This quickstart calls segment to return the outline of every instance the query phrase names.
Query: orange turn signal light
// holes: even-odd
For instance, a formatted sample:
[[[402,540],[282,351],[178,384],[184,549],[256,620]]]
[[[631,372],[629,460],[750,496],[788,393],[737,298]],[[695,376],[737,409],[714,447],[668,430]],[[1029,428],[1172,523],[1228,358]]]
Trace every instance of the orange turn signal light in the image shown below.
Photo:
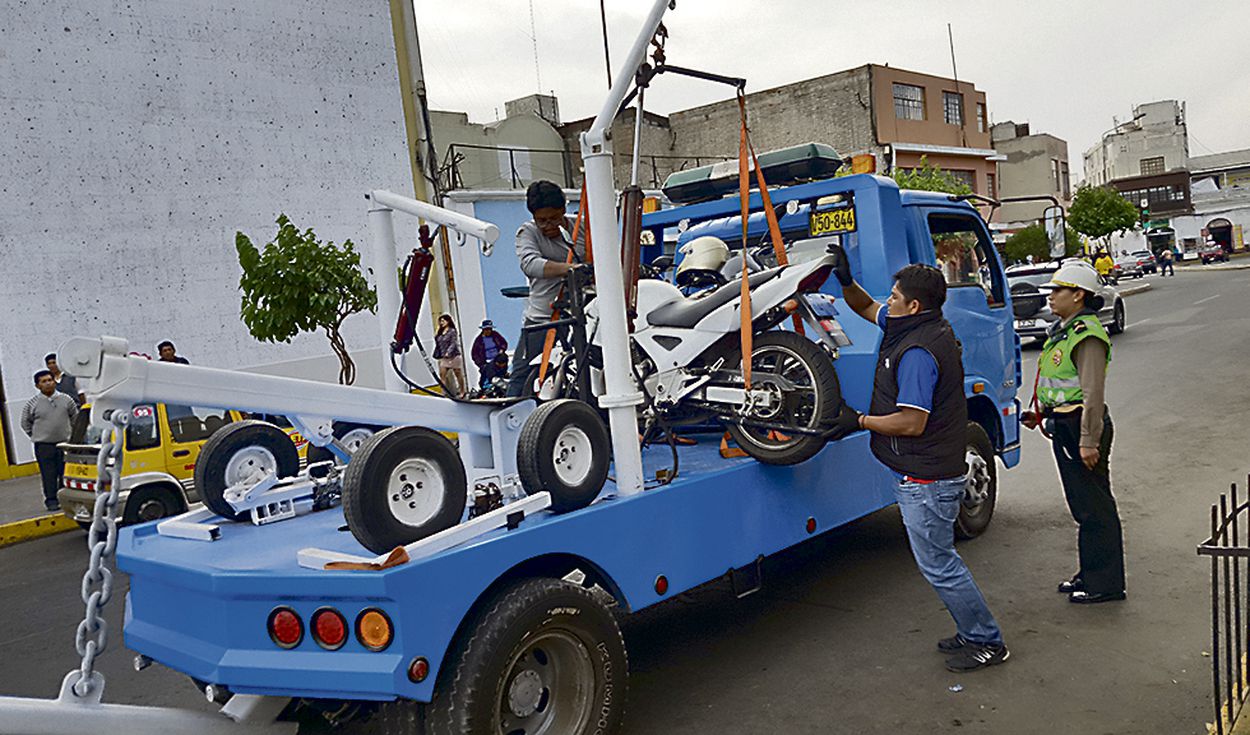
[[[393,640],[393,627],[389,618],[385,613],[376,608],[370,608],[361,612],[356,621],[355,627],[358,640],[365,648],[371,651],[381,651],[387,648]]]

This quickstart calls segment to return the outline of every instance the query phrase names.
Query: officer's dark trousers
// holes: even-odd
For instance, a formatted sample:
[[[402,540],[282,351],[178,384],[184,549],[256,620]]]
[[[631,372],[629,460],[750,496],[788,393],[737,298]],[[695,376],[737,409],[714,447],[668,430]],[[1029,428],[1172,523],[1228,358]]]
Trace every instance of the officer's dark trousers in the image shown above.
[[[1079,443],[1081,410],[1066,414],[1054,414],[1053,448],[1065,494],[1071,513],[1078,525],[1079,578],[1083,580],[1086,591],[1093,593],[1118,593],[1125,589],[1123,542],[1121,525],[1109,478],[1109,458],[1113,435],[1113,425],[1108,411],[1104,413],[1103,429],[1099,444],[1100,456],[1094,470],[1088,469],[1081,460]]]

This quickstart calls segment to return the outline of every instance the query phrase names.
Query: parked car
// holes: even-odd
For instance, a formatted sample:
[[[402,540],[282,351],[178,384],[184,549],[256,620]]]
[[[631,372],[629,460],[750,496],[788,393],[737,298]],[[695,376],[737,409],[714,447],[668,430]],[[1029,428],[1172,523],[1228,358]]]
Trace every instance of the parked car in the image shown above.
[[[1117,259],[1113,267],[1113,273],[1116,278],[1140,278],[1145,276],[1145,270],[1140,260],[1136,255],[1130,254]]]
[[[1149,250],[1132,251],[1129,255],[1137,259],[1138,264],[1142,269],[1144,273],[1149,273],[1153,274],[1158,272],[1158,264],[1156,256]]]
[[[1216,243],[1206,243],[1199,248],[1198,253],[1200,259],[1203,265],[1213,262],[1228,262],[1229,256],[1222,246]]]
[[[124,461],[117,507],[117,520],[123,524],[145,522],[181,513],[200,500],[194,486],[194,469],[200,450],[217,429],[245,417],[238,411],[169,404],[144,404],[133,407],[129,423],[124,434]],[[60,445],[65,453],[64,484],[57,494],[63,514],[85,528],[90,524],[95,503],[97,472],[96,461],[103,430],[90,423],[89,406],[80,412],[73,426],[70,442]],[[283,428],[295,444],[303,464],[308,442],[288,424]]]
[[[1045,339],[1049,327],[1058,321],[1046,302],[1046,297],[1052,289],[1049,283],[1052,276],[1059,266],[1058,262],[1011,267],[1006,272],[1012,299],[1016,331],[1022,342]],[[1124,332],[1126,324],[1126,313],[1123,298],[1107,279],[1100,277],[1101,286],[1098,295],[1102,297],[1104,303],[1098,314],[1099,320],[1112,335]]]

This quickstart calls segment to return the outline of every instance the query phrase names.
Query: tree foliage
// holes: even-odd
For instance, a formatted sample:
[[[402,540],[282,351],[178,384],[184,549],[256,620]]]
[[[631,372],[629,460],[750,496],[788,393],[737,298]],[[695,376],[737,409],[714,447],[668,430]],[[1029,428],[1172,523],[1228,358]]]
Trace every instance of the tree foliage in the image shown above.
[[[943,192],[959,195],[972,193],[971,188],[965,183],[940,167],[931,165],[925,157],[921,157],[921,167],[913,169],[907,169],[895,168],[890,174],[901,189],[919,190]]]
[[[1101,242],[1104,249],[1110,251],[1110,240],[1113,235],[1132,229],[1138,224],[1138,212],[1135,206],[1110,187],[1086,187],[1078,189],[1067,215],[1067,221],[1076,231]]]
[[[350,315],[364,311],[376,312],[377,295],[360,269],[360,256],[351,240],[346,240],[341,247],[331,242],[321,242],[310,227],[301,233],[283,213],[277,218],[278,230],[276,237],[259,251],[246,234],[236,231],[235,246],[243,273],[240,280],[242,320],[256,340],[271,342],[288,342],[299,333],[321,331],[325,333],[340,364],[339,383],[352,384],[355,378],[355,366],[340,332],[343,321]]]
[[[1034,262],[1051,260],[1049,240],[1042,224],[1032,224],[1011,235],[1004,244],[1004,253],[1010,263],[1027,261],[1029,255],[1033,257]],[[1078,254],[1082,248],[1080,236],[1072,227],[1066,227],[1065,232],[1065,256],[1072,256]]]

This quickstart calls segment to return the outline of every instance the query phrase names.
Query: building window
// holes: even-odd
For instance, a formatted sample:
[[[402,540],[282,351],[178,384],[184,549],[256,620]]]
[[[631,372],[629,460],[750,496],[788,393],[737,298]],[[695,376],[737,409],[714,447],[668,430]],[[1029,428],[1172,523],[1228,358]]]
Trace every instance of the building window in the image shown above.
[[[962,94],[949,92],[943,92],[943,101],[946,124],[962,126],[964,122],[963,107],[963,98]]]
[[[1140,162],[1140,174],[1145,175],[1160,174],[1164,173],[1164,157],[1154,157],[1152,158],[1143,158]]]
[[[925,120],[925,104],[924,89],[918,86],[894,83],[893,92],[896,118],[911,120]]]
[[[957,170],[953,169],[946,171],[952,178],[968,186],[973,193],[977,192],[975,172],[968,170]]]
[[[984,103],[978,103],[976,104],[977,118],[977,131],[983,133],[987,130],[986,108]]]
[[[1060,192],[1060,163],[1058,159],[1051,159],[1051,168],[1052,190],[1056,192]]]
[[[1060,161],[1060,177],[1062,193],[1064,199],[1069,199],[1071,198],[1069,165],[1067,161]]]
[[[993,199],[997,199],[996,176],[994,173],[986,173],[987,181],[987,196]]]

